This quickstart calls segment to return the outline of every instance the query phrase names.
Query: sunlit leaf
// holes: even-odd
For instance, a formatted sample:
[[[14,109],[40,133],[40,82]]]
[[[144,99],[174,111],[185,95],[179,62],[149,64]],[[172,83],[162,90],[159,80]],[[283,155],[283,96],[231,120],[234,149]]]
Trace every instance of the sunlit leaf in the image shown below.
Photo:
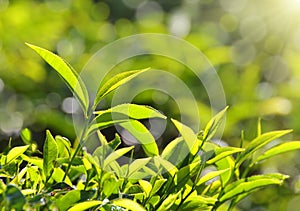
[[[293,142],[288,142],[281,144],[275,146],[263,153],[263,155],[259,156],[256,161],[256,162],[260,162],[261,161],[277,155],[290,151],[300,149],[300,141],[291,141]]]
[[[57,206],[58,206],[60,211],[64,211],[73,206],[76,202],[80,200],[80,191],[78,190],[71,190],[63,196],[61,197],[55,202]]]
[[[178,193],[172,194],[169,195],[163,202],[159,207],[157,210],[158,211],[166,211],[170,210],[171,206],[174,204],[178,197],[180,193],[179,191]]]
[[[262,134],[263,135],[259,136],[250,142],[250,143],[246,148],[246,150],[242,153],[240,155],[238,159],[237,166],[238,166],[244,161],[251,155],[256,151],[272,141],[285,135],[293,131],[291,130],[281,130],[277,131],[274,131]]]
[[[56,182],[60,182],[64,180],[63,179],[65,172],[60,168],[54,168],[53,175],[52,173],[52,177]],[[73,185],[71,181],[67,175],[64,181],[64,182],[70,186],[72,186]]]
[[[178,171],[177,167],[171,163],[167,160],[164,159],[159,156],[155,156],[154,158],[154,162],[155,161],[159,164],[173,177]]]
[[[198,141],[197,136],[193,131],[193,130],[185,125],[174,119],[171,119],[174,124],[175,125],[177,129],[180,133],[188,146],[191,154],[194,155],[198,152]]]
[[[153,194],[157,193],[167,180],[168,179],[156,179],[152,189],[151,191],[151,195],[155,195]]]
[[[113,204],[117,206],[123,207],[129,210],[134,211],[146,211],[146,209],[141,206],[141,205],[134,201],[129,199],[123,198],[119,199],[116,199],[112,201],[112,205]]]
[[[46,177],[47,178],[50,174],[50,173],[53,169],[54,165],[54,161],[57,159],[58,153],[57,145],[55,140],[51,134],[49,130],[47,130],[46,133],[46,140],[44,144],[43,151],[43,170]]]
[[[58,147],[58,153],[59,157],[63,157],[70,156],[71,154],[71,144],[69,140],[61,136],[56,136],[55,139],[56,142]]]
[[[166,116],[165,116],[155,109],[149,106],[133,104],[121,104],[106,110],[100,111],[96,111],[95,114],[98,115],[96,119],[101,117],[102,115],[107,114],[122,114],[128,117],[135,119],[140,119],[155,118],[159,118],[166,119]],[[118,117],[117,115],[116,118]]]
[[[218,171],[213,171],[208,173],[199,179],[196,184],[198,186],[218,176],[219,176],[225,172],[229,170],[230,169],[226,169]]]
[[[144,180],[140,180],[138,181],[140,185],[147,197],[150,195],[150,191],[152,190],[152,186],[150,182]]]
[[[32,139],[31,132],[28,128],[26,128],[22,130],[20,134],[21,137],[24,143],[28,145],[31,144],[32,140],[30,139]]]
[[[142,158],[134,160],[129,166],[128,169],[128,175],[129,177],[134,173],[138,171],[146,165],[148,164],[151,159],[152,158]]]
[[[39,54],[49,65],[53,67],[66,83],[68,86],[78,99],[82,107],[84,112],[86,113],[89,105],[89,102],[88,93],[84,84],[79,76],[68,63],[63,60],[62,58],[55,54],[47,50],[37,46],[30,44],[26,43],[26,45],[27,45]]]
[[[130,151],[135,147],[133,146],[129,147],[125,147],[117,150],[113,152],[106,158],[105,157],[104,164],[104,168],[109,164],[119,158],[124,155]]]
[[[94,107],[96,107],[101,100],[108,94],[119,87],[120,86],[129,81],[140,74],[150,69],[148,68],[146,69],[129,71],[117,74],[109,80],[101,87],[99,89],[97,92],[96,97],[94,103]]]
[[[8,164],[17,158],[25,152],[29,147],[29,145],[24,145],[26,146],[20,146],[12,148],[8,153],[6,159],[6,164]]]
[[[126,122],[119,123],[119,125],[125,129],[141,144],[144,151],[148,156],[154,156],[159,154],[158,147],[153,136],[152,135],[149,131],[143,124],[136,120],[130,120]]]
[[[43,169],[43,160],[42,158],[34,157],[29,157],[23,154],[22,153],[21,158],[26,161],[27,161],[27,162],[39,167],[41,169]]]
[[[217,131],[222,122],[222,121],[225,116],[226,112],[228,108],[227,106],[226,108],[221,111],[217,114],[210,120],[206,126],[204,131],[203,134],[203,140],[210,140],[214,135]]]
[[[214,150],[214,157],[210,159],[207,161],[205,162],[208,164],[212,164],[223,158],[236,153],[244,151],[244,149],[232,147],[221,147]]]
[[[224,194],[220,199],[221,202],[225,201],[241,194],[245,194],[245,193],[253,191],[255,189],[264,187],[264,186],[276,184],[277,185],[281,185],[286,178],[288,178],[288,176],[280,174],[268,174],[266,175],[259,175],[246,178],[247,179],[240,180],[229,185],[224,189]]]
[[[87,201],[76,204],[71,208],[67,210],[69,211],[83,211],[88,209],[102,204],[102,201],[92,200],[91,201]]]

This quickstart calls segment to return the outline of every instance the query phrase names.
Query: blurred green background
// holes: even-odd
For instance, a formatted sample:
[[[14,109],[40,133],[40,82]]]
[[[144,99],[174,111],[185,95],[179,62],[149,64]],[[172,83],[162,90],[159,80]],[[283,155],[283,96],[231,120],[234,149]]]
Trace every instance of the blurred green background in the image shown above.
[[[20,130],[26,126],[33,131],[35,141],[43,142],[45,129],[50,129],[55,134],[60,134],[73,140],[75,136],[72,120],[70,105],[73,101],[72,94],[54,71],[48,66],[30,49],[23,44],[27,42],[46,48],[62,56],[77,70],[81,70],[92,55],[102,47],[120,38],[140,33],[160,33],[174,35],[191,43],[205,54],[216,69],[224,88],[227,103],[230,107],[222,139],[232,146],[238,146],[241,130],[245,130],[246,139],[251,140],[255,135],[258,116],[262,118],[263,131],[292,128],[295,132],[285,139],[300,139],[300,0],[186,0],[182,1],[118,0],[105,1],[77,0],[9,0],[0,0],[0,151],[6,146],[10,137],[13,137],[13,144],[17,144]],[[291,179],[282,188],[273,187],[251,195],[238,206],[242,210],[294,210],[300,203],[300,152],[284,154],[262,164],[258,172],[279,172],[291,175]],[[202,129],[211,116],[209,101],[204,89],[198,90],[202,85],[187,68],[176,62],[166,58],[152,56],[131,59],[118,65],[116,69],[127,70],[148,67],[176,72],[197,96]],[[150,104],[163,111],[169,116],[176,117],[178,113],[173,102],[161,93],[148,92],[136,99],[137,102]]]

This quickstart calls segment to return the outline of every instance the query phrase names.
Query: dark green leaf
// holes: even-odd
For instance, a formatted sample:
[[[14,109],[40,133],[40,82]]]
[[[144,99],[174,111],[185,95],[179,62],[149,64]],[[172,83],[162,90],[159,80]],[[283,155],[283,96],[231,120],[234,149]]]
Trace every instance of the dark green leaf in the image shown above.
[[[24,206],[26,201],[24,196],[21,192],[16,186],[12,185],[8,185],[5,192],[5,198],[8,210],[14,210],[19,211],[23,210],[23,206]]]

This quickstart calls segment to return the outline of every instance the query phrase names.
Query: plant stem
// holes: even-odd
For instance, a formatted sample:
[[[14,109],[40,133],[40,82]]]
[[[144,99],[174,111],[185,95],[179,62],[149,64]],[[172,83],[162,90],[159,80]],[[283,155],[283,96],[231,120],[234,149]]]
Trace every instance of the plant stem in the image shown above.
[[[83,130],[82,131],[80,137],[79,142],[75,150],[75,151],[72,156],[70,162],[69,162],[63,178],[62,181],[66,181],[65,180],[68,174],[72,164],[74,161],[76,156],[79,152],[81,149],[81,144],[85,142],[85,139],[87,134],[86,134],[90,124],[91,118],[93,113],[91,112],[89,112],[89,114],[87,118],[86,119]]]

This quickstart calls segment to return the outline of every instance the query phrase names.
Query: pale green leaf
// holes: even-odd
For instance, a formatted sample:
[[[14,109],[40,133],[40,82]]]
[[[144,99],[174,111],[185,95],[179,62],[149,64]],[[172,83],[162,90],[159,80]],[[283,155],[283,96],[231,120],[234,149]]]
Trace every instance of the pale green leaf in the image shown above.
[[[250,143],[246,148],[246,149],[243,153],[242,152],[238,158],[237,166],[238,166],[256,151],[272,141],[285,135],[293,131],[291,130],[281,130],[277,131],[274,131],[262,134],[250,142]]]
[[[63,181],[63,180],[65,173],[61,168],[54,168],[53,175],[52,173],[52,177],[56,182],[60,182]],[[71,181],[67,175],[64,181],[64,182],[70,186],[74,186],[73,185]]]
[[[69,211],[83,211],[88,209],[102,204],[102,201],[94,200],[90,200],[92,201],[87,201],[76,204],[71,208],[67,210]]]
[[[55,202],[57,206],[58,206],[60,211],[64,211],[73,206],[76,202],[80,200],[81,197],[80,190],[71,190],[63,196],[59,197]]]
[[[32,137],[31,132],[28,128],[26,128],[22,130],[20,134],[21,137],[24,143],[29,145],[30,143],[31,145],[32,139],[31,141]]]
[[[174,204],[178,197],[180,193],[180,191],[174,194],[170,194],[163,202],[157,210],[158,211],[166,211],[170,210],[171,206]]]
[[[208,123],[205,128],[204,132],[203,133],[203,139],[204,141],[209,140],[212,138],[217,131],[222,122],[222,121],[225,116],[226,112],[228,108],[228,105],[227,107],[214,116]]]
[[[173,177],[178,171],[177,167],[171,163],[167,160],[164,159],[159,156],[155,156],[154,158],[154,162],[155,161],[160,165]]]
[[[26,146],[20,146],[12,148],[8,153],[6,159],[6,164],[10,164],[9,163],[17,158],[23,154],[29,147],[29,145],[24,145]]]
[[[107,157],[106,158],[104,161],[104,168],[109,164],[114,161],[116,160],[130,151],[135,147],[133,146],[129,147],[125,147],[117,150],[113,152]]]
[[[275,146],[263,153],[263,155],[259,156],[256,161],[256,162],[260,162],[261,161],[277,155],[284,153],[289,151],[296,150],[300,149],[300,141],[291,141],[293,142],[288,142],[281,144]]]
[[[49,130],[47,130],[46,133],[46,140],[44,144],[43,151],[43,170],[46,177],[47,178],[50,174],[50,173],[54,166],[54,162],[57,158],[58,154],[58,148],[55,140],[51,134]]]
[[[160,190],[160,189],[167,180],[168,179],[156,179],[154,183],[153,187],[151,191],[151,196],[152,196],[156,193],[158,193],[156,192]]]
[[[134,201],[129,199],[123,198],[119,199],[116,199],[112,201],[112,204],[125,208],[128,210],[133,211],[146,211],[146,209],[141,206],[141,205]]]
[[[37,46],[30,44],[26,43],[26,45],[27,45],[35,51],[51,66],[52,66],[65,82],[78,99],[86,115],[89,106],[89,102],[88,93],[85,86],[83,82],[79,76],[68,63],[63,60],[62,58],[55,54],[47,50]]]
[[[122,114],[128,117],[135,119],[140,119],[155,118],[159,118],[166,119],[166,116],[165,116],[155,109],[149,106],[133,104],[121,104],[106,110],[100,111],[96,111],[95,114],[99,116],[96,117],[96,120],[105,114],[111,114],[113,118],[114,117],[113,114],[118,114]],[[117,118],[119,117],[116,115],[116,119]]]
[[[97,92],[93,107],[95,108],[102,99],[108,94],[119,87],[120,86],[129,81],[140,74],[150,69],[151,68],[147,68],[147,69],[138,70],[134,70],[121,73],[120,73],[116,75],[110,79],[101,87],[99,89]]]
[[[241,194],[246,194],[247,192],[251,192],[256,189],[262,188],[268,185],[281,185],[286,178],[288,178],[288,176],[280,174],[268,174],[266,175],[259,175],[246,178],[247,179],[240,180],[228,185],[224,190],[224,194],[220,199],[221,202],[225,201],[232,198],[240,195]]]
[[[146,166],[144,165],[147,165],[151,159],[152,158],[139,158],[141,159],[137,159],[132,162],[129,166],[128,171],[128,177],[129,177],[134,173],[138,171],[142,168]]]
[[[140,185],[147,197],[149,196],[152,189],[152,186],[150,182],[144,180],[140,180],[138,181]]]
[[[27,161],[27,162],[32,164],[40,168],[41,169],[43,169],[43,162],[42,158],[34,157],[29,157],[23,154],[21,156],[23,160]]]
[[[224,173],[228,171],[230,169],[226,169],[218,171],[213,171],[208,173],[199,179],[196,184],[198,186],[218,176],[219,176]]]
[[[126,122],[119,123],[119,125],[125,129],[141,144],[144,151],[148,156],[154,156],[159,154],[158,147],[153,136],[152,135],[149,131],[143,124],[136,120],[130,120]]]
[[[194,155],[198,152],[198,141],[197,136],[193,131],[193,130],[185,125],[174,119],[171,119],[172,123],[173,122],[177,129],[180,133],[185,141],[185,142],[188,146],[191,154]]]
[[[233,147],[223,147],[215,149],[214,153],[214,157],[212,158],[207,161],[206,160],[206,164],[208,164],[209,165],[214,163],[218,161],[219,160],[223,159],[223,158],[236,153],[244,151],[245,149]]]

